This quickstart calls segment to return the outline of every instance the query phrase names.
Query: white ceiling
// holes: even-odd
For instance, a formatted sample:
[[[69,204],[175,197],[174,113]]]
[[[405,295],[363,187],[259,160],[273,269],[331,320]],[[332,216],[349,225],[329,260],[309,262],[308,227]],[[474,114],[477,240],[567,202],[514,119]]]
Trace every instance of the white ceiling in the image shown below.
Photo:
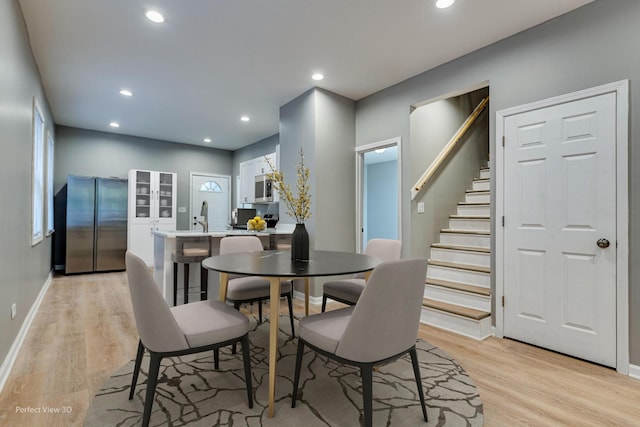
[[[279,132],[279,108],[315,85],[356,100],[451,60],[588,3],[593,0],[459,0],[449,9],[435,9],[433,0],[20,0],[33,50],[56,124],[233,150],[258,141]],[[156,25],[144,18],[144,11],[152,8],[162,11],[167,21]],[[325,79],[317,84],[310,77],[316,70],[325,73]],[[117,92],[126,87],[134,92],[133,98],[125,98]],[[122,126],[116,131],[108,126],[115,119]],[[240,122],[240,115],[250,115],[250,123]],[[212,143],[203,143],[205,136],[213,139]]]

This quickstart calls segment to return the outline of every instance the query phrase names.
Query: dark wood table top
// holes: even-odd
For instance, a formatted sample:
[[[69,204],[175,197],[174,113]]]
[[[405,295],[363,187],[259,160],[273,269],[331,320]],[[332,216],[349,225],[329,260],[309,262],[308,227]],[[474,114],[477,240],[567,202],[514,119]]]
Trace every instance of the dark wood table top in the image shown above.
[[[303,277],[328,276],[350,274],[369,271],[381,262],[380,259],[366,255],[347,252],[315,250],[310,250],[309,261],[292,261],[290,251],[275,250],[219,255],[207,258],[201,264],[208,269],[225,273],[269,277]]]

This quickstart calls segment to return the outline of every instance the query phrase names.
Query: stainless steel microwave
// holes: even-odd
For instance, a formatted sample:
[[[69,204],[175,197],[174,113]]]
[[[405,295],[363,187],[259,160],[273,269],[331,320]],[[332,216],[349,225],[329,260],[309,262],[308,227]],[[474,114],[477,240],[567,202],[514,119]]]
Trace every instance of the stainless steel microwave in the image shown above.
[[[254,197],[255,203],[273,202],[273,193],[272,182],[267,175],[257,175],[255,178],[255,192]]]

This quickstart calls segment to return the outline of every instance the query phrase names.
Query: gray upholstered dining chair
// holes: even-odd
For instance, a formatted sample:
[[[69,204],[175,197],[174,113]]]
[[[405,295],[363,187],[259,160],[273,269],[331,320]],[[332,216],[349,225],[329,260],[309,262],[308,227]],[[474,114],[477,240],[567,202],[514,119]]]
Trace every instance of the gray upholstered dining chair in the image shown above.
[[[237,310],[242,303],[258,302],[259,322],[262,323],[262,301],[270,299],[270,283],[268,279],[253,276],[229,275],[226,300],[232,303]],[[257,236],[229,236],[221,239],[219,251],[221,255],[246,252],[263,251],[262,243]],[[281,281],[281,296],[287,297],[289,311],[292,336],[295,336],[294,329],[294,319],[292,303],[293,286],[291,281]]]
[[[249,329],[248,318],[224,303],[216,300],[199,301],[170,308],[166,302],[143,260],[127,250],[125,258],[127,275],[136,325],[140,338],[130,391],[129,400],[133,398],[145,348],[151,354],[142,425],[148,426],[150,419],[158,377],[160,364],[163,358],[214,350],[215,368],[219,365],[218,348],[240,342],[242,347],[248,402],[249,408],[253,407],[248,333]]]
[[[305,317],[300,321],[298,329],[298,344],[291,406],[295,408],[302,360],[305,345],[318,353],[344,364],[355,366],[360,369],[362,381],[365,427],[372,426],[372,408],[373,388],[372,372],[374,366],[392,361],[408,353],[410,354],[424,418],[427,422],[427,415],[415,344],[417,339],[423,296],[427,264],[426,259],[406,259],[386,262],[378,265],[373,271],[357,303],[353,306]]]
[[[344,279],[325,282],[323,286],[322,312],[325,311],[328,298],[350,305],[354,305],[358,300],[366,284],[365,273],[358,273],[349,279]],[[379,258],[382,262],[400,259],[401,255],[402,244],[400,240],[386,239],[372,239],[368,241],[363,254]]]

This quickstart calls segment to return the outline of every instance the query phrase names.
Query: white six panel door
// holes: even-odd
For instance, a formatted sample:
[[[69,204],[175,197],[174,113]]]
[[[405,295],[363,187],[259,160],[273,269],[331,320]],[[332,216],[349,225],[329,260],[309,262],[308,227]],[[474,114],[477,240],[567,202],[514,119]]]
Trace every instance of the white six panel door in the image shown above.
[[[505,169],[504,210],[505,216],[504,251],[504,335],[516,339],[612,367],[616,367],[616,162],[615,158],[616,134],[616,94],[610,93],[505,117]],[[597,243],[600,238],[610,240],[609,248],[600,248]]]

